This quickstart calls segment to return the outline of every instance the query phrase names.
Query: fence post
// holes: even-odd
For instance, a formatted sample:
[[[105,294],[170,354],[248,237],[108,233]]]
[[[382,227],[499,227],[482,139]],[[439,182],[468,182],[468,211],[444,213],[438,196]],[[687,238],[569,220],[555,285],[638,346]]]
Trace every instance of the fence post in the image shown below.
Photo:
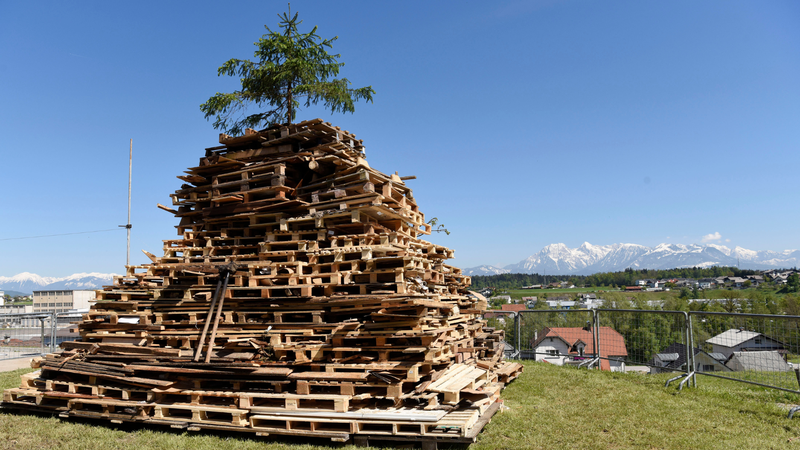
[[[58,327],[58,312],[52,312],[51,323],[50,353],[55,352],[55,345]]]
[[[686,352],[685,356],[686,360],[686,373],[667,380],[664,387],[668,387],[670,383],[679,379],[683,378],[678,387],[678,391],[681,391],[685,384],[689,381],[694,379],[695,373],[694,348],[691,338],[691,324],[688,312],[682,311],[684,318],[684,322],[685,326],[684,330],[684,337],[686,344]],[[696,380],[694,385],[696,388]]]
[[[687,317],[687,328],[689,333],[687,342],[692,349],[692,362],[693,366],[692,377],[692,383],[693,387],[697,388],[696,377],[696,371],[695,350],[694,352],[695,347],[693,329],[692,316],[686,313]]]
[[[515,344],[515,352],[514,357],[521,360],[521,347],[522,349],[521,342],[521,315],[518,310],[515,314],[515,331],[516,335]]]
[[[684,337],[686,344],[685,350],[686,365],[687,363],[686,370],[688,374],[694,371],[694,363],[693,359],[694,354],[693,349],[690,338],[689,339],[690,332],[688,328],[688,314],[684,312],[685,318],[684,322],[687,326],[684,330]]]
[[[41,327],[40,338],[41,350],[40,352],[43,356],[45,353],[44,347],[45,329],[45,318],[44,316],[39,318]]]
[[[596,363],[598,369],[602,370],[601,353],[600,349],[601,345],[600,340],[600,321],[599,312],[595,309],[593,312],[593,329],[595,342],[596,358]]]

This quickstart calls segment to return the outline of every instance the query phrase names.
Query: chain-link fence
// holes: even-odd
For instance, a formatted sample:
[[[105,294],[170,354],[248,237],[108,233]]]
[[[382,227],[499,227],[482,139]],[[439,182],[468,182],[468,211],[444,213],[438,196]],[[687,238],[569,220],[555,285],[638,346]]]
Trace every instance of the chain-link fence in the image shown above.
[[[678,375],[666,383],[682,378],[681,387],[690,380],[696,381],[696,374],[722,378],[800,394],[800,316],[645,310],[600,309],[596,310],[526,310],[516,313],[516,334],[510,338],[506,320],[507,339],[516,347],[516,357],[562,365],[574,365],[614,371],[633,371],[653,374],[674,373]],[[486,312],[486,317],[493,317],[494,312]],[[791,411],[791,416],[799,407]]]
[[[55,352],[61,351],[59,345],[63,342],[76,340],[79,336],[77,325],[83,318],[82,314],[78,312],[64,312],[62,313],[57,313],[55,321],[53,323],[53,328],[51,332],[52,340],[50,343],[52,351]]]
[[[692,364],[690,339],[688,325],[688,313],[676,311],[601,309],[596,311],[601,367],[609,370],[653,373],[676,372],[690,373]]]
[[[691,331],[695,342],[694,367],[697,374],[719,377],[793,392],[800,393],[800,373],[796,369],[800,368],[800,316],[791,316],[701,312],[691,312]]]
[[[78,338],[77,329],[74,323],[82,320],[82,314],[75,312],[60,313],[50,312],[42,313],[6,314],[0,314],[0,360],[39,356],[59,350],[59,343],[66,341],[71,341]]]
[[[516,358],[518,354],[517,344],[518,340],[517,325],[518,317],[517,313],[512,311],[493,310],[487,311],[483,314],[483,319],[487,321],[487,326],[504,332],[504,338],[503,342],[504,348],[504,358]]]
[[[517,340],[520,358],[546,362],[558,365],[592,366],[598,362],[594,314],[592,310],[526,310],[519,312]]]

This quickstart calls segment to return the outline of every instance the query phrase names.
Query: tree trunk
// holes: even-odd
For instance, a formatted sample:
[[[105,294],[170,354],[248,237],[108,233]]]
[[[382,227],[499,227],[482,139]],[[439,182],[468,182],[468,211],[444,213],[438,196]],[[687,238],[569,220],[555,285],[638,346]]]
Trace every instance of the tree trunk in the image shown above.
[[[287,94],[287,125],[292,123],[292,108],[293,104],[292,95],[292,85],[293,84],[289,83]]]

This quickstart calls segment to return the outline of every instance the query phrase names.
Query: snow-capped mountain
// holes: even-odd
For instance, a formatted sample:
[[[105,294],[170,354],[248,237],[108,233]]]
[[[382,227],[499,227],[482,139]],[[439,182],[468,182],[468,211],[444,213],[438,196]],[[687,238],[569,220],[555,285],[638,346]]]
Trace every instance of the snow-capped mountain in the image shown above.
[[[40,289],[45,286],[54,282],[58,281],[58,278],[52,277],[44,277],[28,272],[24,272],[10,277],[6,277],[0,276],[0,289],[8,290],[12,290],[29,293],[36,289]]]
[[[587,275],[599,272],[608,272],[621,271],[627,268],[640,269],[667,269],[685,267],[737,266],[746,269],[762,270],[772,268],[786,268],[800,266],[800,250],[772,251],[755,251],[738,247],[733,249],[717,244],[698,245],[668,244],[660,244],[652,248],[635,244],[615,244],[599,246],[586,242],[577,248],[570,248],[562,243],[548,245],[539,252],[518,263],[504,266],[505,271],[513,273],[565,274]],[[481,268],[464,269],[465,274],[473,275],[490,275],[495,273],[481,273],[476,270]]]
[[[92,273],[80,273],[78,274],[74,274],[47,285],[44,289],[51,290],[59,289],[72,290],[98,289],[105,285],[112,285],[114,274]]]
[[[463,269],[462,272],[465,275],[471,276],[476,275],[494,275],[507,273],[511,272],[507,269],[501,268],[495,266],[489,265],[484,265],[467,269]]]
[[[36,290],[56,290],[60,289],[69,290],[92,289],[99,289],[105,285],[111,285],[113,278],[117,274],[89,273],[81,273],[75,274],[65,277],[44,277],[27,272],[25,272],[9,277],[0,276],[0,290],[12,290],[22,292],[29,294]]]
[[[596,246],[586,242],[579,247],[572,249],[561,243],[548,245],[538,253],[518,263],[504,267],[513,273],[581,274],[605,271],[602,267],[609,265],[621,265],[627,267],[640,256],[648,251],[648,247],[632,244],[617,244],[602,246]]]

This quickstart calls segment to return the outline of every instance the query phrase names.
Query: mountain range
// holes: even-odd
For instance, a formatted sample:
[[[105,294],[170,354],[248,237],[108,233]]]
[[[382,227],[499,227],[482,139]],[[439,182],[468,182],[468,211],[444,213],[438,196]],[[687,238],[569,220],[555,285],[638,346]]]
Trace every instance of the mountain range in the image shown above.
[[[91,273],[79,273],[64,277],[43,277],[39,275],[27,272],[25,272],[9,277],[0,276],[0,290],[16,291],[29,294],[36,290],[68,290],[99,289],[106,285],[111,285],[115,274]]]
[[[800,250],[786,250],[782,252],[749,250],[738,246],[732,249],[721,245],[711,244],[702,245],[660,244],[654,247],[625,243],[598,246],[585,242],[579,248],[569,248],[564,243],[551,244],[545,247],[539,252],[515,264],[499,267],[487,265],[463,269],[465,275],[492,275],[506,273],[532,273],[560,275],[588,275],[600,272],[614,272],[628,269],[667,269],[687,267],[737,266],[743,269],[764,270],[774,268],[788,268],[800,265]]]
[[[668,269],[686,267],[737,266],[743,269],[764,270],[774,268],[787,268],[800,266],[800,250],[770,251],[756,251],[738,247],[731,249],[722,245],[710,244],[702,245],[660,244],[652,248],[635,244],[593,245],[587,242],[576,248],[570,248],[562,243],[550,244],[537,253],[517,263],[501,267],[486,265],[462,269],[464,275],[493,275],[507,273],[533,273],[559,275],[588,275],[600,272],[614,272],[628,269]],[[89,273],[79,273],[64,277],[43,277],[27,271],[10,277],[0,276],[0,290],[21,292],[29,294],[36,290],[64,290],[97,289],[113,284],[113,277],[117,274]]]

